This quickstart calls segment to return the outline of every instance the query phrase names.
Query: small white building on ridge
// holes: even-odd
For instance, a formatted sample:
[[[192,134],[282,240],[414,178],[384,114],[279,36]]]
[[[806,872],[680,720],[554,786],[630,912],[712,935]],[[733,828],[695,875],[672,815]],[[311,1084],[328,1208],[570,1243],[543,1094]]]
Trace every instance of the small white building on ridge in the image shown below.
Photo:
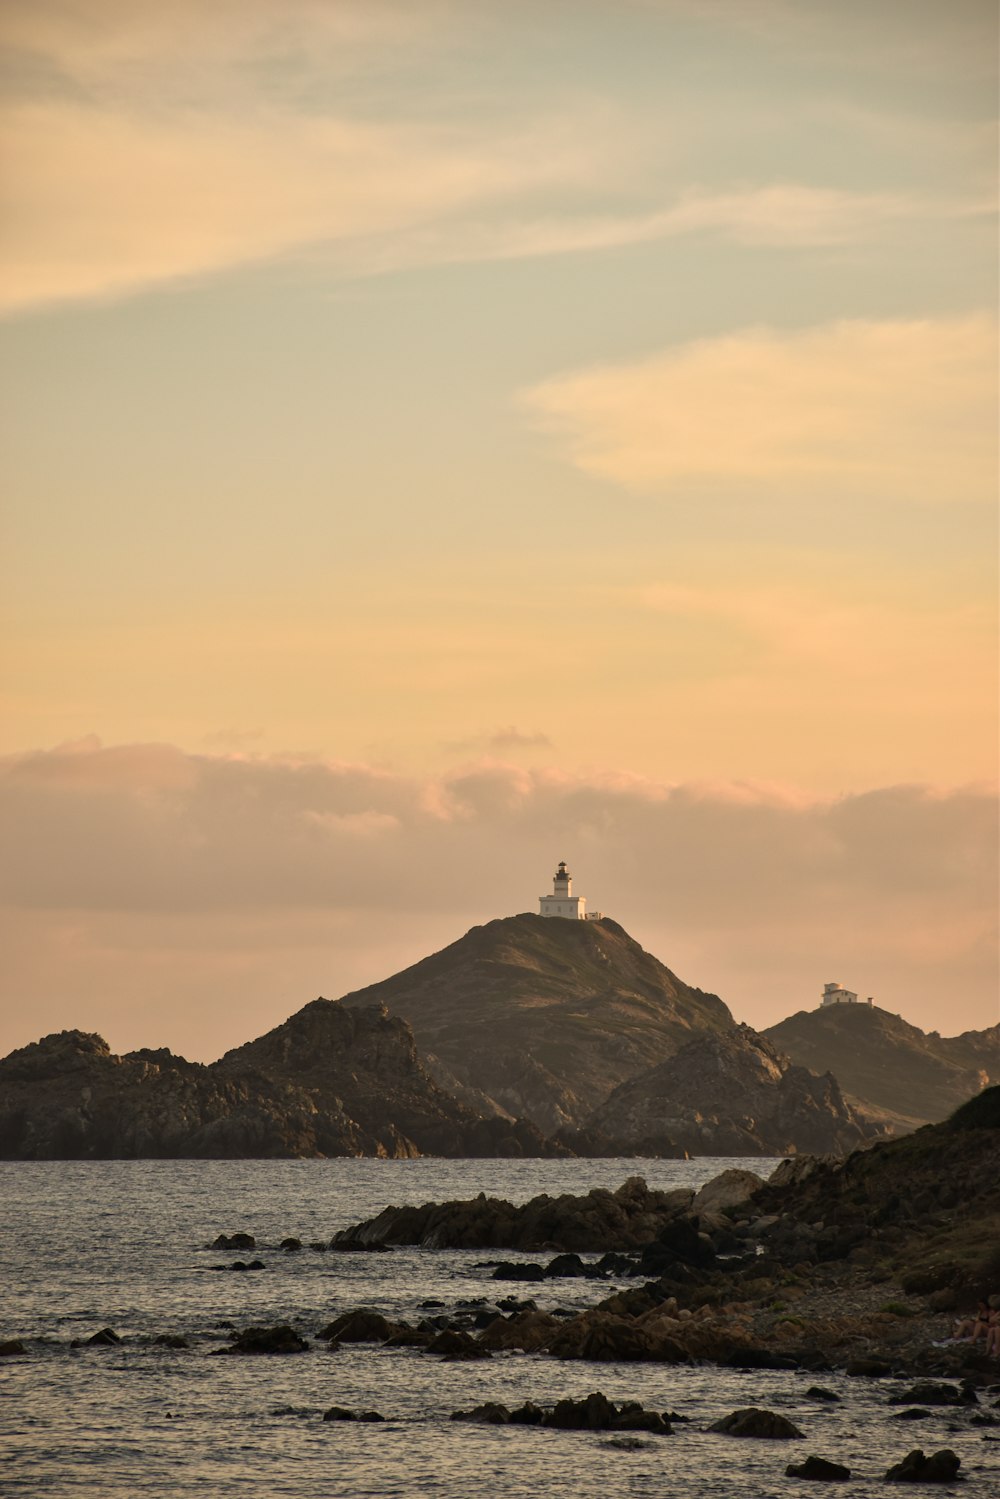
[[[600,920],[602,913],[598,912],[586,913],[586,897],[572,895],[572,878],[565,861],[561,861],[554,876],[552,896],[539,896],[539,914],[543,917],[555,917],[574,920]]]
[[[848,990],[835,981],[825,983],[821,999],[821,1008],[836,1004],[851,1003],[863,1003],[872,1008],[874,999],[870,997],[863,1001],[859,1001],[857,993]]]

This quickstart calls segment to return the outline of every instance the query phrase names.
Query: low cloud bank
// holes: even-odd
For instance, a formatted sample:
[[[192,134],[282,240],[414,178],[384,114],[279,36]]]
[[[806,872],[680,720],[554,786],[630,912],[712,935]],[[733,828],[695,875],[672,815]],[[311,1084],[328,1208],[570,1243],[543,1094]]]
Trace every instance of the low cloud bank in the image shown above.
[[[4,1050],[50,1029],[73,1026],[105,1030],[116,1045],[170,1044],[194,1056],[212,1056],[323,991],[331,997],[386,975],[490,918],[536,908],[558,858],[570,861],[580,891],[690,982],[719,992],[739,1017],[761,1026],[816,1002],[823,980],[838,978],[916,1023],[950,1033],[996,1021],[996,795],[988,788],[887,787],[831,800],[749,783],[665,785],[615,773],[583,780],[486,761],[440,778],[417,779],[355,764],[188,753],[169,745],[102,746],[83,743],[8,759],[0,766],[0,836],[8,855],[0,887],[10,933],[12,990],[0,1042]]]

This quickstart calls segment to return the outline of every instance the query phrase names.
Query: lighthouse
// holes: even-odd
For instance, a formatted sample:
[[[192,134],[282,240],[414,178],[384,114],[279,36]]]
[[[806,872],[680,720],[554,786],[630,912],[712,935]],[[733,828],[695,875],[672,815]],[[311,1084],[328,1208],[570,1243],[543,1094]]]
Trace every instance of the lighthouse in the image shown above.
[[[554,876],[552,896],[539,896],[539,914],[544,917],[557,917],[574,920],[586,920],[586,899],[581,896],[572,896],[572,877],[565,862],[561,861]]]

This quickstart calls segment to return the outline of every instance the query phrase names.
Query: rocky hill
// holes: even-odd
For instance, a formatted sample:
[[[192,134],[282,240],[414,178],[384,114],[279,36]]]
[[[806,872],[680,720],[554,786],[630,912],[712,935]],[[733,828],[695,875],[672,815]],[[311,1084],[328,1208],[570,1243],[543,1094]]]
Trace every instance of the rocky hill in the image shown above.
[[[832,1071],[849,1101],[901,1132],[943,1119],[981,1088],[1000,1081],[1000,1025],[952,1038],[927,1033],[883,1009],[856,1004],[843,1004],[797,1013],[762,1033],[797,1064],[816,1072]]]
[[[464,1089],[507,1113],[529,1118],[546,1134],[582,1125],[616,1085],[673,1055],[697,1035],[730,1031],[734,1023],[726,1005],[717,997],[686,985],[611,919],[585,922],[547,919],[527,914],[494,921],[472,930],[450,946],[385,981],[344,997],[347,1007],[380,1003],[407,1021],[433,1073],[450,1090]]]
[[[785,1155],[799,1152],[844,1153],[861,1146],[879,1132],[866,1124],[845,1101],[836,1080],[828,1073],[820,1077],[795,1064],[746,1025],[725,1033],[708,1032],[690,1042],[673,1057],[621,1084],[588,1120],[586,1134],[594,1144],[601,1139],[609,1140],[615,1153],[655,1156],[696,1155]]]
[[[683,983],[612,920],[580,922],[524,915],[491,922],[396,976],[336,1002],[318,999],[263,1036],[235,1049],[211,1065],[193,1064],[162,1049],[115,1056],[102,1038],[73,1031],[46,1038],[0,1061],[0,1158],[277,1157],[358,1155],[745,1154],[800,1152],[843,1153],[869,1137],[824,1066],[821,1078],[791,1064],[746,1026],[737,1026],[721,1000]]]
[[[320,998],[267,1034],[208,1066],[191,1063],[165,1050],[143,1050],[116,1057],[101,1037],[76,1031],[58,1033],[14,1052],[0,1062],[0,1159],[358,1156],[410,1157],[425,1153],[450,1156],[545,1155],[558,1151],[530,1124],[480,1116],[439,1088],[423,1067],[406,1024],[376,1006],[352,1011]]]

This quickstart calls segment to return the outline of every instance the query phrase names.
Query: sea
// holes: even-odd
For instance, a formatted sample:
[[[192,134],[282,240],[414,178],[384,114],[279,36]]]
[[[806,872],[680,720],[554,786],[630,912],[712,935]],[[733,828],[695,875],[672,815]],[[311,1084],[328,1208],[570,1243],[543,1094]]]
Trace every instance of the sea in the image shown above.
[[[342,1311],[364,1306],[412,1323],[468,1303],[515,1294],[550,1310],[586,1308],[612,1292],[615,1283],[585,1280],[498,1284],[483,1263],[503,1253],[398,1249],[388,1253],[282,1252],[283,1237],[319,1242],[388,1206],[471,1197],[481,1192],[511,1200],[616,1187],[636,1174],[656,1188],[697,1187],[731,1165],[770,1174],[774,1160],[299,1160],[0,1163],[0,1339],[22,1339],[27,1355],[0,1359],[0,1495],[76,1499],[338,1499],[342,1496],[509,1496],[526,1499],[606,1499],[610,1496],[717,1496],[721,1499],[767,1499],[814,1487],[784,1476],[786,1464],[814,1453],[848,1465],[853,1475],[836,1493],[885,1497],[885,1469],[915,1447],[959,1453],[967,1495],[1000,1495],[1000,1430],[973,1427],[965,1414],[936,1410],[919,1423],[896,1422],[887,1398],[899,1383],[795,1372],[743,1372],[712,1367],[560,1362],[546,1355],[502,1354],[485,1361],[448,1363],[419,1350],[316,1343],[304,1355],[213,1358],[234,1328],[291,1323],[308,1339]],[[686,1417],[669,1436],[628,1436],[455,1423],[450,1414],[487,1401],[548,1404],[594,1391]],[[740,1440],[706,1430],[717,1418],[751,1405],[782,1412],[804,1431],[802,1441]],[[241,1256],[208,1248],[219,1233],[252,1232],[258,1248]],[[384,1423],[323,1422],[332,1405],[381,1412]],[[114,1347],[71,1347],[106,1326],[122,1339]],[[239,1257],[263,1259],[265,1270],[242,1273],[223,1268]],[[820,1405],[805,1393],[817,1381],[842,1397]],[[162,1334],[183,1336],[191,1346],[175,1350],[154,1342]]]

